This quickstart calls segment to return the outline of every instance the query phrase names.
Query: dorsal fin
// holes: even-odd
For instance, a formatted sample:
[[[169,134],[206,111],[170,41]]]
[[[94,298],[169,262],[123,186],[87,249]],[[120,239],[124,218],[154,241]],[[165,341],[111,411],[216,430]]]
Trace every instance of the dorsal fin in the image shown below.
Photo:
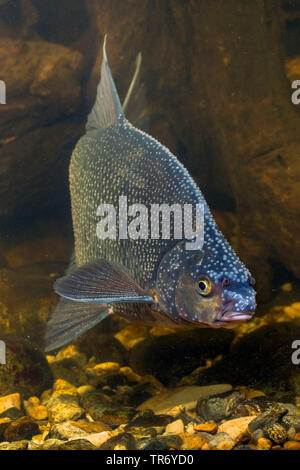
[[[93,107],[88,117],[86,127],[86,131],[89,132],[97,129],[101,129],[107,127],[116,122],[119,118],[123,116],[123,112],[119,98],[112,76],[108,63],[106,52],[106,45],[107,35],[105,35],[103,47],[103,56],[101,68],[101,80],[97,88],[97,96]]]

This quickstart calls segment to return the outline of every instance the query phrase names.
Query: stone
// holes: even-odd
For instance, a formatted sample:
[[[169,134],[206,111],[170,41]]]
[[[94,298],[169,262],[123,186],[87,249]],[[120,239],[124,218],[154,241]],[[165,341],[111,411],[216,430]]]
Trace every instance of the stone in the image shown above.
[[[11,422],[5,430],[3,434],[4,439],[8,441],[16,441],[29,440],[34,435],[39,433],[39,427],[34,421],[29,418],[24,416],[24,417],[20,418],[15,421]]]
[[[0,438],[1,440],[4,432],[7,428],[11,422],[11,419],[7,417],[3,418],[1,418],[0,421]]]
[[[134,438],[131,434],[126,433],[122,433],[118,435],[113,437],[112,437],[98,447],[99,450],[136,450],[136,442]]]
[[[16,450],[27,450],[28,446],[28,440],[18,440],[20,441],[12,442],[6,442],[0,443],[0,451],[5,450],[15,451]]]
[[[26,399],[31,396],[38,395],[44,390],[52,385],[53,380],[51,371],[43,353],[29,343],[29,341],[11,335],[7,336],[3,335],[0,339],[6,342],[6,363],[5,367],[0,367],[0,395],[6,395],[13,394],[17,403],[19,398],[14,394],[19,393]]]
[[[207,441],[200,433],[198,434],[194,434],[190,436],[188,435],[183,434],[181,435],[182,441],[181,450],[199,450],[201,449],[203,445],[207,443]]]
[[[217,431],[218,427],[217,423],[216,423],[213,421],[209,422],[206,422],[202,424],[197,424],[193,426],[194,430],[199,431],[205,432],[213,434]]]
[[[274,424],[269,424],[263,427],[263,430],[266,437],[270,439],[277,444],[281,444],[288,440],[288,437],[287,432],[284,426],[278,423],[272,423]]]
[[[49,420],[52,423],[58,423],[60,422],[79,419],[84,413],[84,409],[80,407],[79,402],[77,396],[77,391],[75,387],[74,390],[72,389],[55,390],[51,396],[47,404],[47,408]]]
[[[239,404],[244,401],[244,396],[241,392],[237,391],[228,391],[221,393],[217,394],[213,394],[205,398],[200,398],[197,403],[196,411],[197,415],[207,421],[209,420],[213,420],[217,422],[221,421],[222,419],[229,418]]]
[[[69,441],[63,441],[60,445],[60,450],[95,450],[96,447],[87,439],[86,440],[85,436],[81,438],[80,437],[68,440]]]
[[[233,338],[233,333],[229,330],[218,330],[217,334],[213,331],[209,329],[194,328],[187,330],[179,330],[175,333],[162,336],[149,338],[139,342],[129,351],[129,366],[140,375],[150,374],[155,377],[164,385],[172,386],[174,382],[178,383],[178,379],[191,374],[197,367],[207,359],[226,352]],[[189,360],[182,361],[183,356]],[[168,374],[164,373],[167,369]]]
[[[109,439],[111,438],[112,434],[111,432],[107,431],[103,431],[99,433],[93,433],[87,434],[82,437],[85,440],[89,441],[92,445],[96,447],[100,447],[103,444]],[[78,437],[74,437],[68,440],[68,442],[73,441],[78,439]]]
[[[147,326],[140,324],[129,324],[115,334],[114,337],[128,350],[132,349],[136,344],[143,340],[147,337],[149,337],[148,330]]]
[[[184,432],[184,424],[182,420],[180,419],[177,420],[172,422],[167,425],[165,431],[166,434],[170,433],[171,434],[180,434]]]
[[[298,441],[286,441],[283,446],[285,448],[283,449],[290,450],[300,450],[300,442]]]
[[[227,434],[225,433],[217,433],[212,439],[208,441],[208,445],[209,449],[218,450],[232,450],[235,444],[234,440]]]
[[[46,406],[42,405],[32,405],[34,406],[29,406],[26,408],[26,412],[27,416],[33,419],[38,421],[41,420],[46,420],[48,416],[48,412]]]
[[[254,415],[249,417],[243,417],[229,420],[219,425],[218,433],[225,433],[231,437],[235,443],[235,444],[239,444],[244,441],[249,439],[250,437],[248,430],[248,426],[251,421],[256,418]]]
[[[2,414],[2,413],[10,408],[16,408],[21,411],[21,398],[19,393],[15,393],[9,395],[0,397],[0,414]]]
[[[203,387],[195,386],[185,386],[174,388],[170,388],[155,396],[138,406],[140,410],[148,408],[159,414],[165,413],[172,408],[178,405],[183,405],[187,409],[192,409],[196,407],[197,400],[211,395],[228,391],[232,388],[230,384],[218,384],[220,385],[201,386]]]
[[[135,413],[135,411],[133,407],[120,406],[111,402],[108,397],[100,393],[92,392],[87,394],[82,397],[82,405],[84,408],[95,421],[100,421],[111,426],[117,426],[123,423],[128,423]]]
[[[265,426],[275,424],[273,423],[279,422],[282,417],[287,413],[286,409],[279,405],[274,405],[273,407],[257,416],[249,423],[248,427],[250,434],[254,431],[259,428],[263,429]]]
[[[295,415],[291,414],[285,414],[287,415],[283,416],[280,422],[287,428],[293,427],[294,428],[296,432],[300,432],[300,416],[299,414]]]
[[[262,437],[260,437],[257,441],[257,449],[260,450],[270,450],[272,447],[272,441],[269,439]]]

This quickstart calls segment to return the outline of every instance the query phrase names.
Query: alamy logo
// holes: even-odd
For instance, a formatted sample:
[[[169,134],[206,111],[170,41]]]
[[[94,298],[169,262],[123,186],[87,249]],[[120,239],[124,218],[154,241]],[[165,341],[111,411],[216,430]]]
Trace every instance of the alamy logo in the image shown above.
[[[150,239],[152,240],[161,239],[167,240],[172,238],[178,240],[186,240],[185,246],[186,250],[201,250],[204,242],[204,204],[175,204],[170,205],[166,204],[150,204],[150,209],[141,203],[127,205],[127,196],[120,196],[117,209],[111,204],[100,204],[97,209],[96,215],[103,218],[97,223],[96,232],[97,236],[100,240],[104,240],[108,238],[114,240],[124,240],[129,238],[134,240],[141,239],[145,240]]]
[[[6,347],[5,342],[0,340],[0,365],[6,364]]]
[[[6,85],[4,81],[0,80],[0,104],[6,104]]]
[[[294,348],[295,350],[291,357],[292,363],[295,365],[299,365],[300,363],[300,340],[294,340],[291,346],[293,350]]]
[[[292,93],[291,98],[293,104],[295,105],[299,105],[300,103],[300,80],[294,80],[292,83],[292,89],[296,90]]]

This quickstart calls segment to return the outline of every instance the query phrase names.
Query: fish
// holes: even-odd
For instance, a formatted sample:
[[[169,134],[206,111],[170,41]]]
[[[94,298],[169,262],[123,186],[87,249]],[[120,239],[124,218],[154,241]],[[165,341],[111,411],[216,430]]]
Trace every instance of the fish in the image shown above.
[[[164,327],[188,327],[231,328],[253,317],[256,308],[254,280],[250,272],[239,258],[218,227],[202,193],[187,170],[170,150],[148,134],[131,124],[124,113],[107,59],[105,36],[100,80],[94,106],[88,116],[85,133],[76,144],[70,160],[69,173],[72,218],[75,244],[73,257],[65,275],[55,281],[54,290],[61,297],[48,322],[45,338],[46,351],[54,350],[70,342],[109,316],[117,315],[129,321]],[[96,228],[99,221],[98,209],[101,204],[109,204],[114,207],[118,206],[119,198],[125,196],[128,204],[184,205],[200,205],[203,209],[203,244],[196,249],[187,249],[185,237],[153,238],[110,237],[99,239]]]

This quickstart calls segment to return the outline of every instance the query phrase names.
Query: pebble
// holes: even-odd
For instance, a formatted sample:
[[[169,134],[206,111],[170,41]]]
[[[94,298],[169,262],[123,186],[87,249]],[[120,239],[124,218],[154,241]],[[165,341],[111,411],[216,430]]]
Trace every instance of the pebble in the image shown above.
[[[167,425],[165,431],[166,434],[180,434],[184,432],[184,424],[182,420],[180,419],[177,420],[172,422]]]
[[[273,424],[280,421],[281,417],[285,414],[286,414],[287,410],[278,404],[271,407],[271,408],[257,416],[250,422],[248,427],[250,433],[260,428],[263,429],[265,426]]]
[[[198,433],[199,434],[188,435],[184,434],[180,436],[182,440],[181,450],[199,450],[201,449],[203,445],[207,443],[207,440],[204,438],[202,434]]]
[[[298,441],[286,441],[283,446],[285,448],[283,449],[292,450],[300,450],[300,442]]]
[[[300,415],[294,415],[288,414],[284,416],[283,416],[280,422],[286,427],[288,428],[292,427],[294,428],[296,432],[300,432]]]
[[[207,432],[213,434],[217,431],[218,427],[217,423],[216,423],[213,421],[209,422],[208,422],[201,424],[196,424],[193,426],[194,430],[198,431],[202,431]]]
[[[19,410],[21,410],[21,398],[19,393],[16,393],[12,394],[0,397],[0,414],[11,408],[15,408]]]
[[[27,416],[28,416],[34,420],[46,420],[48,416],[48,412],[46,407],[43,405],[33,405],[31,406],[27,406],[26,411]]]
[[[277,444],[280,444],[284,443],[287,439],[287,432],[285,428],[285,427],[278,423],[274,423],[269,425],[264,426],[263,430],[266,437],[270,439]]]
[[[4,432],[11,422],[11,419],[7,417],[3,418],[1,418],[0,421],[0,440],[2,437]]]
[[[151,409],[156,413],[165,413],[176,406],[183,405],[186,410],[194,409],[199,399],[208,397],[208,396],[228,391],[232,389],[232,386],[228,384],[218,384],[220,385],[198,386],[183,386],[166,390],[142,403],[137,409]]]
[[[134,437],[130,434],[128,433],[122,433],[109,439],[103,444],[99,446],[99,450],[136,450],[136,441]]]
[[[272,447],[272,441],[269,439],[262,437],[260,437],[257,441],[257,449],[260,450],[270,450]]]
[[[5,430],[3,434],[4,439],[11,442],[14,441],[18,441],[31,439],[34,435],[39,433],[39,428],[37,424],[28,417],[24,416],[25,417],[20,418],[15,421],[11,422]]]
[[[28,440],[19,440],[21,441],[11,442],[4,442],[0,443],[0,451],[5,450],[27,450],[28,446]]]
[[[235,444],[238,444],[249,438],[248,427],[249,423],[256,418],[253,416],[246,416],[248,417],[243,417],[230,420],[225,422],[220,425],[218,429],[218,433],[225,433],[231,437]]]
[[[222,432],[223,433],[217,433],[212,439],[208,441],[208,445],[209,449],[218,450],[232,450],[235,444],[234,440],[227,434]]]
[[[239,391],[229,391],[227,392],[210,396],[206,398],[198,400],[196,409],[197,415],[204,419],[206,421],[212,420],[218,422],[222,420],[230,417],[233,412],[236,408],[238,404],[244,401],[244,395]]]

